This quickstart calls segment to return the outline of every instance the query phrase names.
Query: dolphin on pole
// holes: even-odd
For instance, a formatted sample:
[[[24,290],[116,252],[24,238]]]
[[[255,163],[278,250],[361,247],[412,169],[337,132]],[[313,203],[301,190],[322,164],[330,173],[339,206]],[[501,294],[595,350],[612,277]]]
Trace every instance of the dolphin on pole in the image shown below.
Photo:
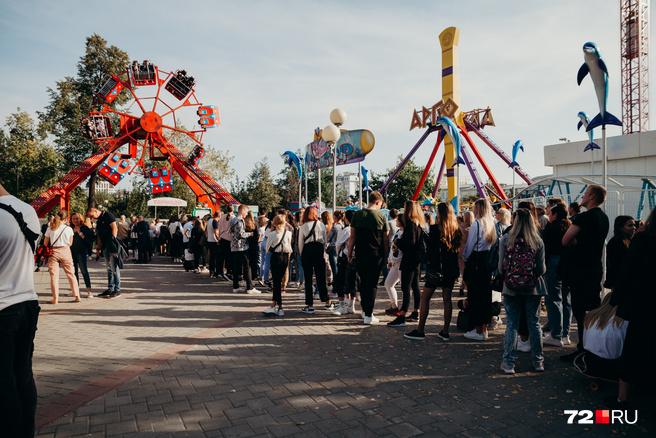
[[[586,132],[588,133],[589,143],[585,146],[584,151],[585,152],[596,149],[600,149],[600,146],[593,142],[594,135],[594,131],[595,130],[591,129]],[[580,120],[577,125],[577,130],[580,130],[581,126],[587,128],[589,124],[589,120],[586,113],[581,111],[577,114]]]
[[[578,86],[589,73],[594,86],[599,106],[599,113],[587,125],[586,130],[590,131],[598,126],[604,126],[608,124],[622,126],[622,122],[618,118],[607,111],[608,85],[608,70],[606,65],[601,56],[595,43],[591,42],[587,42],[583,44],[584,63],[580,68],[577,75]]]
[[[441,116],[436,119],[436,124],[441,126],[446,135],[450,137],[455,147],[455,151],[456,159],[452,166],[456,166],[460,164],[465,164],[465,163],[461,156],[461,140],[459,132],[459,129],[453,121],[449,117]]]
[[[513,145],[512,150],[512,160],[509,166],[513,168],[519,166],[518,162],[516,161],[519,150],[523,152],[525,151],[524,146],[521,140],[517,140]]]
[[[292,166],[296,169],[299,179],[303,178],[303,172],[302,165],[300,159],[297,154],[291,151],[285,151],[282,155],[287,165]]]

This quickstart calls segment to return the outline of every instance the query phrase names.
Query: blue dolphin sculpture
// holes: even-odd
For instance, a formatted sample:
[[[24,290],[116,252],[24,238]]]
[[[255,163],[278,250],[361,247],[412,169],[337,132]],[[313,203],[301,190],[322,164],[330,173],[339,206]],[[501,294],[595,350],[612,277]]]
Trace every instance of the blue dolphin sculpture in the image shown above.
[[[455,147],[456,159],[452,166],[455,166],[465,163],[461,156],[461,140],[459,132],[459,129],[451,119],[445,116],[437,117],[436,124],[440,125],[446,135],[450,137]]]
[[[589,150],[600,149],[600,146],[593,142],[594,135],[593,128],[592,130],[587,131],[589,139],[589,143],[584,147],[584,152]],[[579,130],[582,126],[587,128],[589,124],[589,120],[586,113],[581,111],[577,114],[580,120],[577,125],[577,130]]]
[[[521,140],[517,140],[513,145],[512,150],[512,160],[510,164],[509,163],[509,167],[514,167],[512,168],[519,166],[518,162],[516,161],[517,155],[520,149],[523,153],[525,151],[524,146]]]
[[[281,155],[284,159],[286,164],[290,166],[294,166],[298,174],[299,178],[303,178],[303,171],[301,161],[297,154],[291,151],[286,151]]]
[[[607,67],[601,56],[595,43],[591,42],[587,42],[583,45],[584,59],[584,63],[580,68],[577,75],[577,81],[579,85],[588,73],[589,73],[593,83],[598,101],[600,111],[588,124],[586,130],[589,131],[598,126],[604,126],[608,124],[622,126],[622,122],[618,118],[607,111],[608,83],[608,72]]]

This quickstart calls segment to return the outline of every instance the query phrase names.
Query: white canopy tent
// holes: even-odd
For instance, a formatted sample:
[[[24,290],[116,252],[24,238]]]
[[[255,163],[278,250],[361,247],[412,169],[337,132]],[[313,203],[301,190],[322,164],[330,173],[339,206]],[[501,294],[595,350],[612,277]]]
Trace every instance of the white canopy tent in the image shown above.
[[[158,198],[153,198],[148,201],[147,204],[148,207],[155,207],[155,217],[157,217],[157,207],[177,207],[177,211],[179,215],[179,207],[187,207],[187,202],[182,199],[170,197],[156,197]]]

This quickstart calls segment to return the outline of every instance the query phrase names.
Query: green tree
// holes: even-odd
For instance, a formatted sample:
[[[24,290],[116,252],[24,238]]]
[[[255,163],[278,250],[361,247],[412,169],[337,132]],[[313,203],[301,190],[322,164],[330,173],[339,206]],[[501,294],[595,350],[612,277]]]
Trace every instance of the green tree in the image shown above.
[[[112,74],[119,74],[126,69],[129,61],[128,53],[115,46],[109,46],[106,40],[96,33],[86,38],[85,53],[78,61],[77,68],[77,73],[75,77],[67,77],[57,82],[54,88],[47,88],[50,99],[48,106],[39,115],[41,133],[52,135],[56,146],[63,156],[65,161],[64,170],[69,170],[74,167],[97,150],[97,145],[84,136],[81,129],[82,120],[87,116],[88,112],[96,108],[94,96],[96,89]],[[95,205],[95,190],[97,175],[94,171],[90,177],[88,187],[88,206]],[[114,101],[114,105],[120,105],[129,99],[129,93],[124,92]]]
[[[6,119],[4,128],[0,130],[0,180],[7,190],[19,198],[25,200],[31,200],[37,197],[40,192],[56,181],[62,161],[61,157],[54,148],[47,144],[43,136],[39,135],[33,120],[27,112],[18,109],[15,113],[9,115]]]
[[[414,160],[410,160],[395,179],[388,187],[385,195],[388,208],[403,208],[405,201],[411,199],[423,172],[424,168],[417,165]],[[385,173],[375,174],[370,177],[370,185],[373,190],[379,190],[397,166],[404,158],[400,156],[395,166],[389,169]],[[420,193],[419,201],[423,196],[428,195],[432,192],[435,182],[435,175],[431,170]]]
[[[257,205],[262,209],[266,209],[270,212],[275,208],[280,206],[283,199],[274,183],[270,167],[267,160],[264,159],[256,163],[250,174],[247,183],[238,179],[232,187],[236,189],[235,193],[240,202],[251,205]]]

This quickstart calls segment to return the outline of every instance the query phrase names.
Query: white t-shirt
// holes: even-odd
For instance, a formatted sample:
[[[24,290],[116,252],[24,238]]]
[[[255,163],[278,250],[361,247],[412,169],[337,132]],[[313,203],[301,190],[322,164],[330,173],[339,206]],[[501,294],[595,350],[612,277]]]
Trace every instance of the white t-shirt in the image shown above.
[[[58,228],[53,230],[49,225],[45,233],[45,237],[48,237],[50,245],[55,248],[64,247],[69,247],[72,243],[72,239],[74,235],[74,231],[71,227],[67,225],[62,223]]]
[[[14,304],[39,299],[34,289],[34,255],[27,241],[13,216],[4,210],[0,210],[0,270],[0,311]],[[22,215],[29,228],[36,233],[40,233],[40,223],[34,208],[11,195],[0,196],[0,203],[11,206]]]
[[[188,221],[182,226],[183,242],[184,243],[190,242],[189,241],[191,236],[191,232],[193,228],[193,221]]]
[[[177,229],[181,229],[181,226],[179,222],[178,221],[174,221],[176,222],[173,222],[168,225],[169,231],[172,237],[174,235]]]
[[[217,239],[215,234],[215,230],[218,230],[218,226],[217,219],[211,218],[207,221],[206,228],[206,232],[207,242],[213,242],[213,243],[217,242]],[[216,229],[215,227],[216,224]]]
[[[624,340],[628,325],[628,321],[624,321],[617,327],[612,319],[601,331],[596,321],[589,329],[584,330],[583,335],[583,342],[586,350],[596,355],[605,359],[616,359],[620,357],[622,353]]]

